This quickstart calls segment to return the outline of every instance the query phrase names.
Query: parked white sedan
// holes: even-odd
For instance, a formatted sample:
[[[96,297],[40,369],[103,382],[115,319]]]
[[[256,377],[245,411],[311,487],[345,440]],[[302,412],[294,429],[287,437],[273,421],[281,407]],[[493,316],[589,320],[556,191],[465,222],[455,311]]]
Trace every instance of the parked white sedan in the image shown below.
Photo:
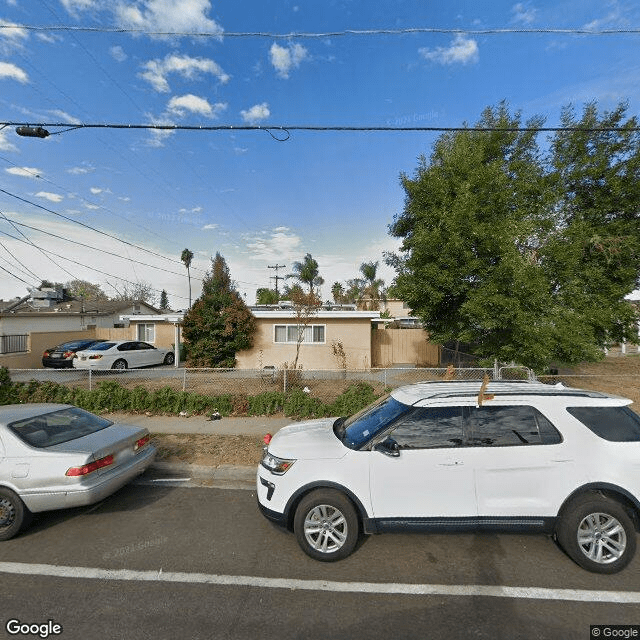
[[[134,368],[165,364],[174,364],[174,353],[169,349],[155,347],[149,343],[138,341],[106,341],[95,345],[91,348],[77,352],[76,357],[73,361],[74,368],[85,369],[121,369]]]
[[[144,471],[154,461],[155,451],[146,428],[115,423],[71,405],[55,404],[24,404],[0,406],[0,541],[7,540],[17,534],[28,522],[32,513],[94,504],[112,494]]]

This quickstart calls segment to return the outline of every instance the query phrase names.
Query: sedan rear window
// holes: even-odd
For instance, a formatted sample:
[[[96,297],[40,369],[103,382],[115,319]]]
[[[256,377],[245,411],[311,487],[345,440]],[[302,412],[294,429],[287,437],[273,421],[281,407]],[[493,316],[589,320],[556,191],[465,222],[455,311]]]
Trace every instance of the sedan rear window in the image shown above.
[[[640,442],[640,417],[632,411],[626,407],[571,407],[566,410],[595,434],[604,439],[613,442]]]
[[[90,350],[98,351],[107,350],[111,348],[116,344],[112,342],[104,342],[102,343],[95,344],[90,346]]]
[[[39,448],[44,448],[77,439],[101,430],[113,424],[112,422],[103,418],[90,413],[76,407],[70,407],[61,410],[43,414],[11,423],[8,426],[19,438],[31,446]]]

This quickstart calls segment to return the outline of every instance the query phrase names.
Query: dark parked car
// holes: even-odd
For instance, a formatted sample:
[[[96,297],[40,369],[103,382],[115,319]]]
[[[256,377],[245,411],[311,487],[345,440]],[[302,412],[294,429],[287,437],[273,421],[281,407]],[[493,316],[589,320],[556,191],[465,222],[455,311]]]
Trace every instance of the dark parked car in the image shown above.
[[[42,363],[44,367],[61,368],[71,368],[77,351],[89,348],[90,346],[104,341],[104,339],[83,339],[66,342],[50,349],[44,350],[42,358]]]

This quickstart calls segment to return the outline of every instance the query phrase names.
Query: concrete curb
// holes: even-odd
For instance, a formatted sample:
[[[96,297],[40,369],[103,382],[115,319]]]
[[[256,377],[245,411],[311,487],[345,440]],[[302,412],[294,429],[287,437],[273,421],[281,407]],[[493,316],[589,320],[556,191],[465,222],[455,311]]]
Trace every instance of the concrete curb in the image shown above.
[[[140,479],[141,484],[157,484],[161,483],[172,486],[191,486],[250,490],[255,489],[257,466],[223,464],[216,466],[210,466],[185,463],[154,462]]]

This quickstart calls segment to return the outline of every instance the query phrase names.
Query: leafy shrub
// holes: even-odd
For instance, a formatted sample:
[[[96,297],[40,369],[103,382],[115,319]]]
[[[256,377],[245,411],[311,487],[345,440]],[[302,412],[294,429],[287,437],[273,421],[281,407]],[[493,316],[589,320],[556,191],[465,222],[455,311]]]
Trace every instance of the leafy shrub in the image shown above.
[[[248,403],[247,414],[252,416],[263,415],[271,415],[282,411],[285,403],[285,394],[281,392],[271,391],[262,393],[256,396],[252,396],[248,398]]]
[[[376,399],[376,395],[372,386],[365,383],[358,383],[349,386],[329,407],[329,414],[337,416],[349,416],[358,412]]]

